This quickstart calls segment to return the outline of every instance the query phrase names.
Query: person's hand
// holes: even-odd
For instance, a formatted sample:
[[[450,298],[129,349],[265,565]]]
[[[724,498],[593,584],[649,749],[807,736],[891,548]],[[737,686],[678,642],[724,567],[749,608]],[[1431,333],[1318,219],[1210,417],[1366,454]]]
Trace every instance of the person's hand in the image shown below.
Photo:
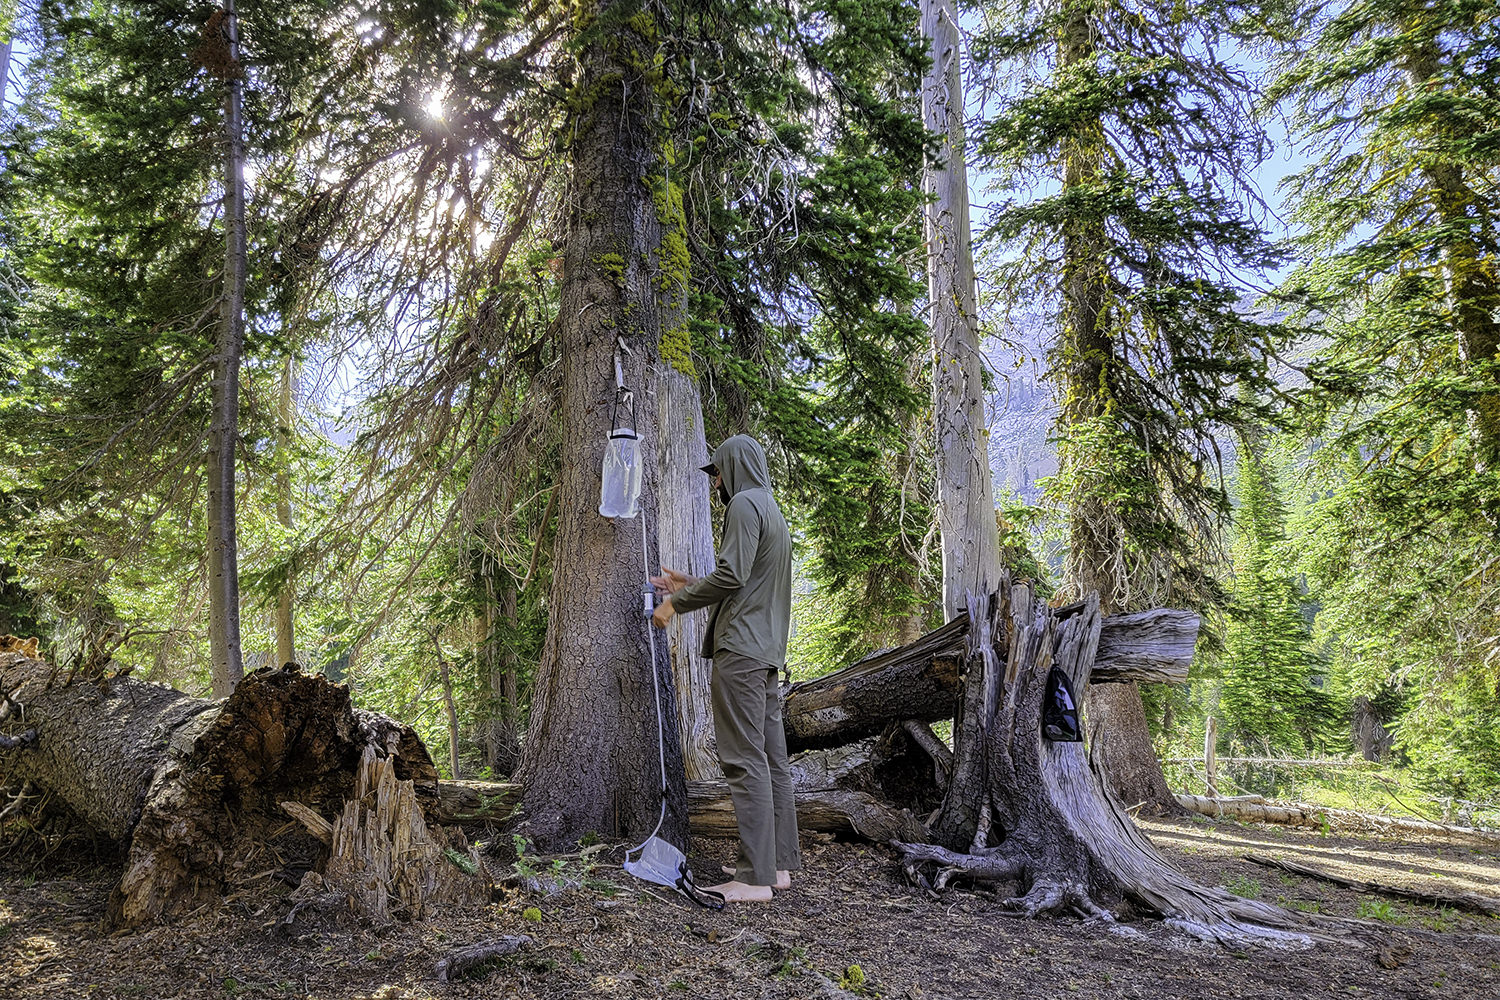
[[[663,566],[661,566],[663,576],[651,576],[650,581],[659,593],[670,595],[689,585],[692,581],[685,573]]]
[[[652,624],[659,629],[665,629],[676,612],[669,597],[654,609],[652,616]]]

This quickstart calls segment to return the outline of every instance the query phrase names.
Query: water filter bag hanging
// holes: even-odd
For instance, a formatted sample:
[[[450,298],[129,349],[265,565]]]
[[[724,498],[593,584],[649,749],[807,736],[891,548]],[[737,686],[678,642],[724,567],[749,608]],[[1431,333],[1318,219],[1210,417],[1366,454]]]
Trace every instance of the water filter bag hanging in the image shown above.
[[[609,518],[634,518],[639,512],[639,498],[642,482],[642,467],[639,436],[634,428],[635,417],[632,393],[620,387],[617,391],[612,421],[612,429],[608,440],[603,462],[599,514]],[[620,421],[622,404],[626,409],[625,422]]]

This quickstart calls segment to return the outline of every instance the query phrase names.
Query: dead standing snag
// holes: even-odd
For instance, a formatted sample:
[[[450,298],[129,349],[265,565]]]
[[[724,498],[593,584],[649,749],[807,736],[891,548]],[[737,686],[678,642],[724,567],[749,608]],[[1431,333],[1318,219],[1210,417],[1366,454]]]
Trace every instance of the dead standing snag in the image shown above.
[[[1286,911],[1193,882],[1162,859],[1091,767],[1084,743],[1049,741],[1042,732],[1043,698],[1050,669],[1062,670],[1080,701],[1086,693],[1099,644],[1101,623],[1096,594],[1068,608],[1051,609],[1036,601],[1029,586],[1005,581],[990,601],[971,601],[970,644],[962,705],[956,722],[954,764],[944,805],[930,825],[936,844],[895,842],[912,877],[938,888],[958,877],[1018,887],[1008,905],[1026,916],[1063,913],[1114,923],[1109,907],[1122,904],[1202,939],[1235,944],[1248,942],[1301,947],[1313,942],[1306,922]]]

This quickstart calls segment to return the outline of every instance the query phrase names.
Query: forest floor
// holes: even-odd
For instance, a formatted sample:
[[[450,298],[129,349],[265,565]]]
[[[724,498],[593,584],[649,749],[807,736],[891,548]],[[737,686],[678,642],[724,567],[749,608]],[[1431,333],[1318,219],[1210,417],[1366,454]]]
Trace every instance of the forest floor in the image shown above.
[[[1253,996],[1492,998],[1500,996],[1500,919],[1401,902],[1266,868],[1244,860],[1253,851],[1358,878],[1443,892],[1500,896],[1500,850],[1353,837],[1199,819],[1142,823],[1166,858],[1199,881],[1307,912],[1366,920],[1357,929],[1365,944],[1320,945],[1306,950],[1232,949],[1192,942],[1155,924],[1136,924],[1144,935],[1128,936],[1066,920],[1026,921],[1006,915],[992,895],[952,889],[935,899],[906,883],[891,851],[881,847],[808,838],[804,872],[770,905],[743,904],[715,914],[630,879],[610,859],[618,849],[560,865],[575,886],[550,895],[507,888],[488,909],[455,912],[381,931],[305,927],[288,933],[277,928],[289,887],[238,896],[172,926],[112,937],[99,929],[117,867],[55,857],[42,864],[0,860],[0,996],[8,1000],[70,1000],[76,998],[314,998],[318,1000],[408,1000],[511,997],[926,998],[1222,998]],[[507,934],[529,934],[533,944],[450,985],[435,979],[434,964],[457,947]],[[693,841],[695,871],[710,873],[731,854],[728,841]]]

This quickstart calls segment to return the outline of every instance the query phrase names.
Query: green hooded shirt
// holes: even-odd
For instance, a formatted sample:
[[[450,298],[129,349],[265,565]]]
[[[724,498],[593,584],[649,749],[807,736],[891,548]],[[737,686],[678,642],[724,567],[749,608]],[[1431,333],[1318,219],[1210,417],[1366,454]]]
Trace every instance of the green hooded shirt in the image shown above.
[[[710,659],[719,650],[749,657],[781,669],[785,664],[790,622],[791,584],[791,541],[788,526],[771,492],[768,465],[760,444],[749,436],[738,435],[725,440],[711,455],[711,464],[718,470],[729,497],[714,571],[671,595],[673,606],[681,614],[712,605],[713,609],[701,654]]]

